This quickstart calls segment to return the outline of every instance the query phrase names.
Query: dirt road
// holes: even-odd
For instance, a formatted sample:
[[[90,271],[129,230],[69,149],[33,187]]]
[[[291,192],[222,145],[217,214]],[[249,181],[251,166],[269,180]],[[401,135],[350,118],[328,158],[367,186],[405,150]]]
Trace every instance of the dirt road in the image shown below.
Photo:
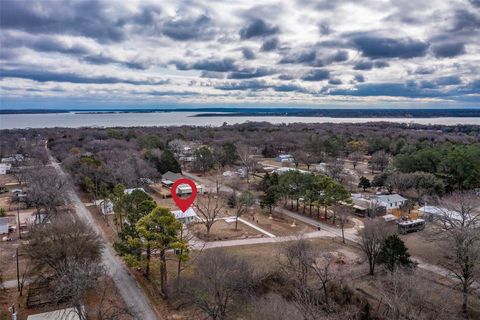
[[[112,278],[126,304],[127,304],[132,312],[138,319],[147,320],[155,320],[164,318],[156,314],[155,310],[151,306],[148,298],[139,286],[137,282],[132,276],[124,263],[116,254],[114,250],[108,242],[102,230],[96,224],[90,212],[79,198],[70,182],[69,176],[65,173],[59,164],[50,155],[52,166],[56,169],[60,175],[64,176],[69,181],[65,187],[65,191],[75,207],[77,215],[88,223],[102,238],[105,246],[102,256],[103,261],[108,273]]]

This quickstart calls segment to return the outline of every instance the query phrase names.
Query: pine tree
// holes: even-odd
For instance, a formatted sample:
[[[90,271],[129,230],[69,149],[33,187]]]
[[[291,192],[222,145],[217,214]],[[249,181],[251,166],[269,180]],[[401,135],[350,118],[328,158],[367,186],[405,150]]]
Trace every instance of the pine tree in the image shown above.
[[[380,252],[378,259],[378,263],[383,264],[388,270],[393,271],[399,266],[408,268],[415,267],[414,262],[410,259],[410,255],[407,248],[402,240],[395,234],[389,236],[385,239]]]
[[[371,187],[371,184],[369,179],[363,176],[361,176],[360,179],[358,186],[359,187],[363,189],[364,192],[366,189]]]
[[[140,236],[143,248],[147,248],[149,250],[156,250],[159,252],[160,260],[160,276],[161,292],[166,298],[167,290],[167,275],[166,252],[169,249],[174,249],[180,247],[182,242],[179,238],[178,234],[182,227],[182,224],[176,220],[174,216],[169,209],[161,207],[156,207],[147,215],[142,218],[136,223],[135,228]]]

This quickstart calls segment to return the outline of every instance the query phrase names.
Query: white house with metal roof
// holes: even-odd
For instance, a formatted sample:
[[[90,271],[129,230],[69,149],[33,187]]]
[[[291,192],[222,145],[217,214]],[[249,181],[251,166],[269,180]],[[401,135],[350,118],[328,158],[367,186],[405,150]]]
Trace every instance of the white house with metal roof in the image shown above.
[[[398,208],[404,204],[407,200],[407,199],[398,194],[391,194],[387,195],[377,195],[371,198],[378,201],[380,205],[384,206],[388,209],[387,210],[391,209]]]
[[[172,214],[174,214],[175,218],[183,224],[189,224],[195,222],[199,220],[199,218],[195,211],[192,207],[190,207],[184,212],[180,210],[176,210],[172,211]]]

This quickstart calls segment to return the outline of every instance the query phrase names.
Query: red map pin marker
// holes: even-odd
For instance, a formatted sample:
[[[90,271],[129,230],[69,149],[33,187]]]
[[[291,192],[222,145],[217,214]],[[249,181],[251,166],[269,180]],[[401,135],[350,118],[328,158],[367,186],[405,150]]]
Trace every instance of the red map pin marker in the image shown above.
[[[195,183],[191,180],[186,178],[182,178],[175,181],[171,188],[171,195],[174,201],[179,208],[184,212],[189,208],[195,199],[197,195],[197,189]],[[177,192],[177,188],[181,185],[186,185],[190,186],[191,190],[191,196],[188,198],[184,199],[179,196]]]

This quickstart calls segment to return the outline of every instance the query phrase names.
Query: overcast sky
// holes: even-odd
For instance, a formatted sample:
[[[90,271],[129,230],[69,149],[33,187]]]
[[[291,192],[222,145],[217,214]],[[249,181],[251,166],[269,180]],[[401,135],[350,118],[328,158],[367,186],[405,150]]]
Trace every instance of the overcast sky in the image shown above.
[[[450,1],[443,0],[415,1],[408,0],[376,1],[309,1],[305,0],[273,1],[121,1],[0,0],[0,79],[2,108],[117,106],[160,106],[180,104],[197,105],[273,105],[373,107],[448,107],[480,105],[480,0]]]

